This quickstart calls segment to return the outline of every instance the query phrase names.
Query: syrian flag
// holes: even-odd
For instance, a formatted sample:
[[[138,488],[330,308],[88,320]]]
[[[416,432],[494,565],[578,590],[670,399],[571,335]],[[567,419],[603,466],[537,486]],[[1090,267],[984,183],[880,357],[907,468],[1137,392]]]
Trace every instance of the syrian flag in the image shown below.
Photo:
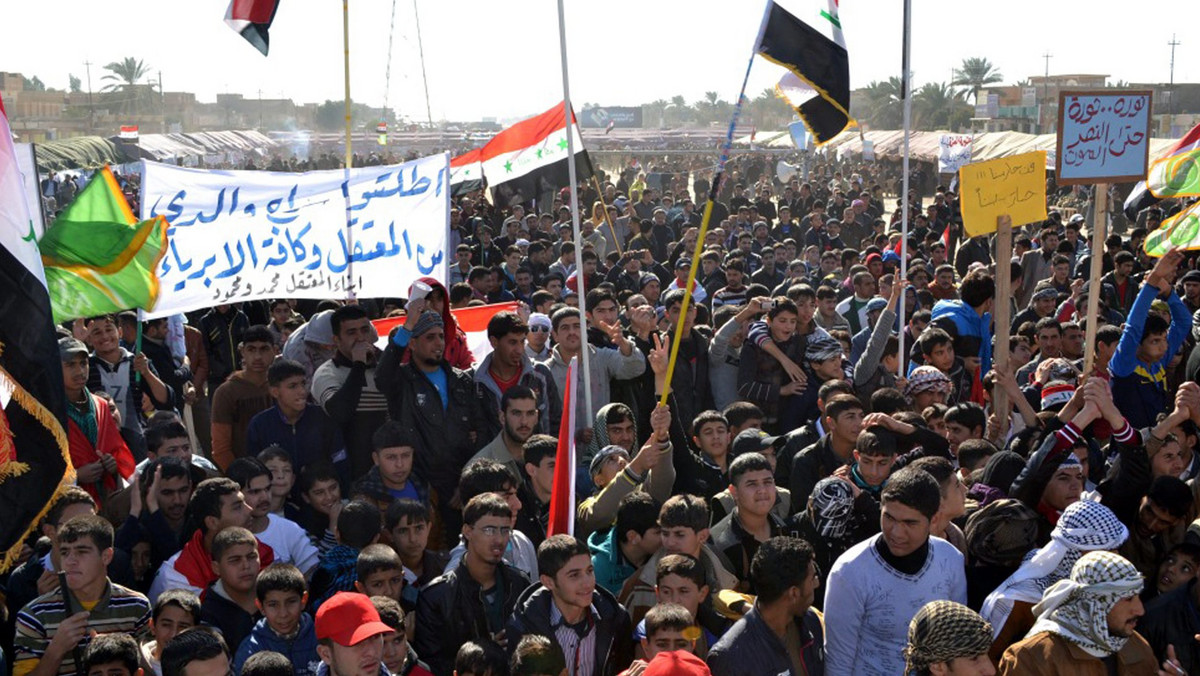
[[[10,321],[0,322],[0,512],[6,516],[0,520],[0,573],[11,568],[21,551],[23,541],[46,513],[57,495],[74,480],[65,431],[65,400],[61,364],[45,278],[6,113],[0,99],[0,315]]]
[[[480,149],[483,172],[493,193],[493,203],[503,206],[532,201],[547,193],[569,186],[568,148],[567,131],[565,127],[563,102],[535,117],[524,120],[500,132]],[[581,181],[593,176],[593,170],[572,112],[571,134],[574,146],[577,177]]]
[[[480,160],[482,153],[482,149],[476,149],[450,159],[450,189],[452,197],[456,197],[485,188],[482,164]]]
[[[487,336],[487,325],[493,316],[502,311],[518,311],[518,302],[508,302],[450,310],[458,326],[466,335],[467,343],[472,353],[475,366],[481,363],[486,356],[493,351]],[[386,349],[388,337],[392,329],[404,323],[406,317],[400,316],[375,320],[371,323],[375,328],[379,337],[375,345],[381,349]]]
[[[269,29],[273,21],[278,5],[278,0],[231,0],[224,19],[226,24],[245,39],[265,56],[269,50]]]
[[[775,88],[777,93],[788,101],[811,132],[818,146],[828,142],[849,126],[852,120],[849,113],[850,89],[848,55],[838,14],[838,0],[818,3],[826,8],[818,10],[817,0],[809,0],[814,26],[804,22],[774,2],[769,3],[757,43],[756,53],[787,70]]]
[[[559,534],[574,535],[576,504],[575,496],[576,458],[574,443],[576,409],[578,357],[573,357],[568,367],[563,405],[563,414],[560,425],[555,468],[547,529],[547,537]]]

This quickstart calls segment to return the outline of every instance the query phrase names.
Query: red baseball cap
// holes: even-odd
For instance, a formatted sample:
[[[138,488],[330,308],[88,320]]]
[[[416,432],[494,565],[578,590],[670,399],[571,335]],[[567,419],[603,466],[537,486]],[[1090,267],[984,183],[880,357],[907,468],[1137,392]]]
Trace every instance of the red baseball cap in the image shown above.
[[[679,651],[660,652],[651,660],[643,672],[641,676],[712,676],[709,668],[705,662],[691,653],[681,650]]]
[[[316,613],[315,626],[317,639],[329,639],[340,645],[353,646],[366,639],[378,635],[395,631],[391,627],[381,622],[379,614],[370,600],[366,595],[352,592],[339,592],[321,604]]]

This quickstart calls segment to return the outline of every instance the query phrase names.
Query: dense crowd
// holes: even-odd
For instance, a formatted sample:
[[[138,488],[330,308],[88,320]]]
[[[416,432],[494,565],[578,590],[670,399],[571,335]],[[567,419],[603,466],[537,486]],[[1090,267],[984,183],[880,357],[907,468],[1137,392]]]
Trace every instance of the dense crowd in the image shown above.
[[[1059,213],[1015,233],[1013,251],[998,251],[987,235],[963,239],[958,196],[915,170],[907,242],[902,242],[897,167],[821,161],[806,182],[782,182],[763,159],[735,162],[715,204],[688,303],[685,292],[709,184],[705,172],[661,157],[578,186],[582,239],[573,238],[569,190],[529,204],[495,205],[477,193],[453,198],[448,278],[424,278],[392,299],[253,301],[140,324],[135,313],[91,317],[59,327],[70,449],[77,480],[43,517],[20,565],[4,579],[6,651],[14,676],[402,676],[919,675],[1200,673],[1200,453],[1200,269],[1179,251],[1149,259],[1140,244],[1171,203],[1148,210],[1128,233],[1093,242],[1080,216]],[[547,535],[569,365],[585,354],[590,386],[575,397],[576,502],[573,535]],[[515,301],[488,321],[486,354],[474,354],[455,310]],[[994,317],[999,303],[1009,304],[1008,364],[997,365]],[[1010,295],[996,297],[995,260],[1012,256]],[[1086,283],[1093,256],[1103,256],[1101,285]],[[389,335],[379,335],[372,319],[402,317]],[[1098,292],[1100,313],[1089,318],[1087,297]],[[670,372],[669,350],[679,330],[679,356]],[[136,178],[121,182],[136,202]]]

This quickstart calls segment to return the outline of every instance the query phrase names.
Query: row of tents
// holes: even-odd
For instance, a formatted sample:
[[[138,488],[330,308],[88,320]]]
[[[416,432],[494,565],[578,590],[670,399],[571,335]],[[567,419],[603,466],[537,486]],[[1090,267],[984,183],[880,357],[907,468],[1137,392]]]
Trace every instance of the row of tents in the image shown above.
[[[95,169],[107,165],[121,165],[145,159],[160,161],[171,161],[203,158],[214,159],[232,155],[268,155],[276,144],[271,138],[257,131],[249,130],[162,134],[143,134],[136,140],[115,137],[86,136],[35,144],[36,161],[41,170]]]

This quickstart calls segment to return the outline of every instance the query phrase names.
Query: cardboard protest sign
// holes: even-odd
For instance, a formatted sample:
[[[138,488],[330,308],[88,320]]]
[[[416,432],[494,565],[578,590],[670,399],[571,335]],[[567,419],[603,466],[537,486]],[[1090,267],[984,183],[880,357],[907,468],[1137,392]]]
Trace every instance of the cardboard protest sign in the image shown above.
[[[1014,227],[1043,220],[1047,217],[1045,151],[1035,151],[1014,156],[964,165],[959,171],[960,201],[965,230],[968,236],[976,236],[996,231],[998,217],[1009,216]]]
[[[1061,185],[1130,182],[1145,179],[1150,145],[1151,91],[1102,91],[1069,91],[1060,93],[1057,147],[1057,183]]]

